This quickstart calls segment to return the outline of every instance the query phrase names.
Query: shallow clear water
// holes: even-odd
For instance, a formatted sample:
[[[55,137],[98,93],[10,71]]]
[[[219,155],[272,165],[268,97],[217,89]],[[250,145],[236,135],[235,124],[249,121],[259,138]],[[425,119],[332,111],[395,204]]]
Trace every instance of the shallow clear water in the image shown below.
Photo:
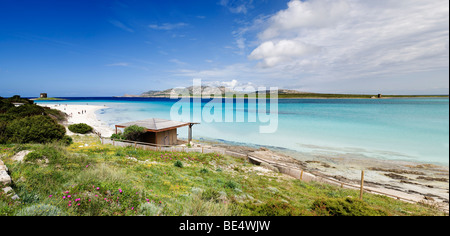
[[[268,105],[251,107],[241,101],[237,102],[237,108],[228,109],[208,100],[202,100],[201,107],[208,109],[214,106],[215,111],[222,111],[222,121],[226,115],[243,116],[244,122],[237,122],[235,117],[234,122],[210,122],[202,120],[200,125],[195,125],[193,129],[193,139],[209,139],[243,143],[250,145],[265,145],[289,149],[308,154],[325,154],[329,153],[347,155],[358,155],[362,157],[396,160],[406,160],[447,165],[449,161],[449,98],[403,98],[401,99],[279,99],[278,104],[277,129],[275,133],[259,133],[260,126],[267,126],[269,122],[261,122],[260,118],[269,114],[258,110],[262,107],[272,108]],[[170,112],[174,104],[189,107],[180,101],[168,99],[148,98],[71,98],[66,101],[40,101],[36,103],[78,104],[105,105],[110,108],[98,111],[97,117],[112,127],[116,124],[137,120],[152,118],[174,119]],[[187,128],[182,128],[178,130],[180,138],[187,138]],[[255,117],[257,122],[248,122],[249,117]],[[188,116],[183,116],[184,121],[193,119]],[[191,113],[194,108],[190,105]],[[175,117],[178,121],[182,117]]]

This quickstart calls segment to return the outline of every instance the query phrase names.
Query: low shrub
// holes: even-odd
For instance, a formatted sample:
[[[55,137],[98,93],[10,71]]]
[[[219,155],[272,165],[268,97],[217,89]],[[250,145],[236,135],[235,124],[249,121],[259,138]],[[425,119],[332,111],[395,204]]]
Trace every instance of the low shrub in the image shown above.
[[[74,124],[69,126],[68,128],[71,132],[81,134],[85,134],[93,131],[93,128],[90,126],[84,123],[79,123],[81,124]]]
[[[248,214],[254,216],[297,216],[302,215],[302,212],[297,208],[289,204],[289,203],[274,199],[272,199],[267,202],[260,204],[245,203],[240,206],[248,212],[244,214]]]
[[[146,128],[135,125],[133,125],[128,127],[127,127],[124,129],[123,136],[125,139],[133,141],[139,141],[139,138],[146,132]]]
[[[112,134],[110,138],[112,139],[116,139],[121,140],[125,139],[122,134],[118,133],[120,134]]]
[[[220,193],[217,190],[213,189],[207,189],[201,193],[201,199],[205,200],[206,201],[211,201],[218,202],[220,197]]]
[[[176,160],[178,161],[175,161],[174,166],[176,167],[183,168],[183,164],[180,160]]]
[[[41,160],[48,161],[51,163],[65,163],[65,160],[67,156],[66,150],[61,146],[57,143],[53,143],[55,144],[48,144],[41,146],[34,151],[27,154],[24,158],[25,161],[34,161]]]
[[[72,144],[73,143],[73,139],[69,136],[65,135],[60,141],[65,145],[67,145],[67,146]]]
[[[234,189],[238,188],[238,184],[235,182],[231,180],[225,182],[225,187],[227,188]]]
[[[388,214],[381,210],[372,208],[368,204],[363,201],[347,197],[348,198],[336,198],[318,199],[313,202],[313,208],[319,215],[332,216],[384,216]]]
[[[54,120],[47,116],[38,115],[14,120],[7,125],[3,135],[6,142],[15,143],[46,143],[62,139],[65,135],[65,128],[61,125],[57,124]]]

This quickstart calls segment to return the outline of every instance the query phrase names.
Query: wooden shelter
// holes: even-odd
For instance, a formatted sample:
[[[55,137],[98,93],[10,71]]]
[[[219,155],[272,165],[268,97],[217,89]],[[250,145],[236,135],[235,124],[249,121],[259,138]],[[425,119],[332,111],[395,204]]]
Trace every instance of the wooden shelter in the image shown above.
[[[177,140],[177,128],[189,126],[188,140],[189,144],[192,139],[192,126],[199,123],[181,122],[169,120],[155,118],[151,118],[151,119],[129,122],[117,125],[115,125],[115,132],[117,135],[117,128],[125,128],[134,125],[146,128],[147,132],[143,135],[139,141],[144,142],[151,143],[159,145],[176,145],[178,141]]]

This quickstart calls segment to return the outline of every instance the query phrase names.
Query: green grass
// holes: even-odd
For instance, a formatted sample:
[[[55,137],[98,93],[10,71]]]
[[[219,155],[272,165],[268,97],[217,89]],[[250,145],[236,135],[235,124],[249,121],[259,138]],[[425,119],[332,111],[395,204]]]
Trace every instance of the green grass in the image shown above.
[[[0,145],[0,155],[9,168],[14,190],[20,199],[14,200],[0,192],[0,215],[74,215],[78,216],[105,215],[142,215],[239,216],[275,216],[306,215],[310,216],[337,215],[444,215],[436,209],[430,206],[407,203],[377,195],[365,194],[363,201],[357,200],[360,192],[314,182],[306,183],[275,173],[268,175],[261,175],[252,170],[253,165],[241,159],[215,154],[146,151],[141,149],[115,147],[108,145],[101,145],[97,138],[88,136],[73,136],[74,143],[68,147],[55,144]],[[10,157],[22,150],[34,150],[25,157],[24,163],[11,162]]]

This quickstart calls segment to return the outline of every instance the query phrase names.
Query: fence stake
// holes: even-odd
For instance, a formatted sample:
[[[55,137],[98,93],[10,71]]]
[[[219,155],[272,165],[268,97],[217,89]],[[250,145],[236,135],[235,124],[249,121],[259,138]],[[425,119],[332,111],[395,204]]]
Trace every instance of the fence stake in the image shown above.
[[[362,171],[361,174],[361,180],[360,195],[360,200],[362,200],[363,196],[363,192],[364,178],[364,171]]]
[[[303,174],[303,170],[301,170],[300,176],[300,180],[302,180]]]

